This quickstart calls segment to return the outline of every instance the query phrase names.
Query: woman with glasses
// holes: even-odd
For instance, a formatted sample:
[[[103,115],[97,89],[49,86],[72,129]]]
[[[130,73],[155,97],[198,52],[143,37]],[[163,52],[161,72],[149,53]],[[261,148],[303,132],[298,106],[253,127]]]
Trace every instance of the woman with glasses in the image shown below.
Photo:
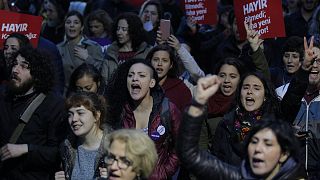
[[[105,100],[103,97],[91,92],[80,92],[70,96],[65,103],[65,107],[68,112],[68,121],[72,132],[60,146],[60,152],[62,160],[63,170],[55,173],[55,180],[74,179],[93,179],[99,176],[99,167],[103,166],[102,162],[104,152],[103,147],[104,147],[103,143],[107,142],[106,135],[112,131],[105,124]]]
[[[127,129],[121,129],[114,132],[110,134],[110,142],[106,148],[109,154],[104,158],[104,161],[107,166],[108,167],[100,170],[101,177],[106,177],[110,180],[114,179],[121,180],[139,180],[148,179],[152,172],[156,164],[157,160],[157,154],[156,150],[155,145],[151,139],[147,135],[142,132],[137,130]]]

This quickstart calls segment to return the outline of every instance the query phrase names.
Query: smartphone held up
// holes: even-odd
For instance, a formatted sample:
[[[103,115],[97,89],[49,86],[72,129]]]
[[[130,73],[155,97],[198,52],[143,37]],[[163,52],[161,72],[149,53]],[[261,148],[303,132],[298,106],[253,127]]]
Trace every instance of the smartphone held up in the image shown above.
[[[170,20],[162,19],[161,18],[160,23],[161,38],[163,41],[167,41],[168,37],[169,39],[171,28],[171,24]]]

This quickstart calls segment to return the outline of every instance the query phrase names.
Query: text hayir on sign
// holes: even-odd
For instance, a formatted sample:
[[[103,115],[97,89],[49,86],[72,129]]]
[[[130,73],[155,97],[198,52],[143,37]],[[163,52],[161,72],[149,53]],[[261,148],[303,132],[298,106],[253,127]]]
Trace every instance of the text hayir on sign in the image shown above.
[[[243,22],[245,21],[247,22],[252,21],[252,28],[260,34],[262,39],[268,38],[281,37],[285,37],[285,30],[284,21],[282,13],[282,5],[280,0],[234,0],[235,13],[237,20],[238,29],[240,34],[240,39],[246,39],[246,33]]]
[[[24,14],[1,10],[0,11],[0,47],[3,48],[3,44],[5,40],[11,33],[15,32],[23,34],[27,36],[34,47],[37,47],[38,42],[39,38],[42,20],[42,17],[38,16],[35,16]]]
[[[208,24],[212,25],[217,23],[217,1],[215,0],[184,0],[183,3],[186,15],[189,17],[193,18],[198,24]]]

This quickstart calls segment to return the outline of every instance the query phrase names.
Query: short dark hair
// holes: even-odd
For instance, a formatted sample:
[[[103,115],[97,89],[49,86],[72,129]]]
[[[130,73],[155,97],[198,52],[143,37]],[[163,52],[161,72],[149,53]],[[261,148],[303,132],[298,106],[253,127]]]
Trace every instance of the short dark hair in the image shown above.
[[[66,99],[65,104],[65,109],[67,110],[73,107],[78,107],[83,106],[87,109],[91,111],[95,117],[96,117],[98,110],[100,113],[100,119],[98,119],[98,127],[103,130],[103,126],[105,122],[106,108],[106,101],[104,97],[95,93],[91,92],[85,92],[83,91],[81,92],[74,93]]]
[[[21,47],[17,52],[13,54],[11,61],[11,62],[15,62],[18,55],[19,55],[24,58],[28,63],[29,61],[30,73],[31,75],[34,83],[34,87],[36,91],[40,92],[47,93],[52,89],[54,81],[54,72],[52,62],[50,58],[45,56],[36,49],[28,47]]]
[[[282,51],[282,55],[284,55],[285,52],[295,52],[299,53],[299,60],[301,61],[303,60],[304,52],[304,42],[303,38],[296,36],[292,36],[290,37],[289,37],[285,43],[284,43]]]
[[[282,152],[286,152],[290,153],[290,156],[294,158],[294,159],[298,161],[299,159],[299,142],[294,133],[293,127],[287,122],[279,118],[272,114],[268,115],[270,116],[265,116],[260,120],[256,122],[246,138],[245,143],[245,149],[247,150],[249,144],[252,137],[258,132],[262,130],[267,128],[272,130],[273,134],[274,133],[281,148]]]

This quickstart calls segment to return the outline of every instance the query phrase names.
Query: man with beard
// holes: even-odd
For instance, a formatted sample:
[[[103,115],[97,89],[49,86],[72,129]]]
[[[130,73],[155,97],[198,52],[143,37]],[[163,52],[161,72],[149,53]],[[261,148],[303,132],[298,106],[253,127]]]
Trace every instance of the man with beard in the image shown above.
[[[60,163],[59,161],[58,146],[63,138],[66,131],[63,121],[63,99],[50,91],[53,85],[53,72],[51,63],[41,54],[36,50],[32,48],[21,48],[18,52],[13,55],[10,81],[6,93],[0,97],[0,152],[1,160],[0,179],[8,179],[12,180],[19,179],[52,179]],[[24,123],[22,116],[31,103],[34,103],[39,96],[39,94],[44,95],[44,99],[31,115],[28,122]],[[17,135],[17,129],[23,122],[25,125],[20,135]],[[13,133],[18,137],[13,141]]]
[[[317,47],[313,47],[313,51],[316,56],[309,77],[309,83],[308,88],[305,94],[298,114],[294,123],[298,136],[302,141],[304,145],[303,158],[308,174],[309,179],[320,179],[320,110],[320,49]]]
[[[287,37],[293,36],[297,36],[302,37],[307,36],[308,30],[308,25],[312,18],[313,13],[316,8],[318,5],[319,0],[302,0],[301,6],[299,10],[285,17],[285,23],[286,33]]]

